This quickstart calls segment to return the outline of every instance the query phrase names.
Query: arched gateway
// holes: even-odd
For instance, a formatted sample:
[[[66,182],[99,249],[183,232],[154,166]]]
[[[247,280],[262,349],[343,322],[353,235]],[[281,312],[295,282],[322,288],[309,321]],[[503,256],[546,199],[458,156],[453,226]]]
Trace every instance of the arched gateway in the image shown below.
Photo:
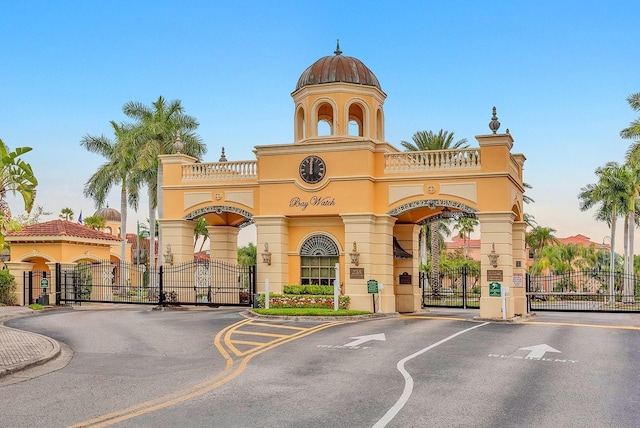
[[[418,225],[447,211],[476,217],[480,223],[482,279],[481,318],[502,318],[500,298],[490,295],[489,282],[497,282],[512,287],[507,299],[506,316],[526,313],[525,288],[518,287],[525,272],[525,224],[522,220],[523,187],[522,174],[525,155],[511,153],[513,138],[509,133],[499,134],[496,114],[490,124],[493,134],[476,136],[479,148],[420,152],[402,152],[384,140],[384,93],[375,75],[358,59],[342,55],[339,46],[334,55],[321,58],[303,72],[293,93],[293,144],[255,146],[255,160],[200,163],[182,154],[162,155],[164,204],[160,221],[163,242],[171,245],[176,262],[191,260],[193,256],[193,220],[204,216],[209,226],[212,258],[235,263],[239,228],[253,222],[257,227],[258,267],[258,292],[269,278],[271,292],[279,292],[285,284],[331,283],[338,262],[342,292],[351,297],[351,308],[372,310],[372,300],[367,288],[367,280],[374,279],[385,286],[381,291],[379,308],[384,312],[413,312],[421,307],[421,291],[418,286]],[[491,262],[489,256],[493,248],[499,257]]]

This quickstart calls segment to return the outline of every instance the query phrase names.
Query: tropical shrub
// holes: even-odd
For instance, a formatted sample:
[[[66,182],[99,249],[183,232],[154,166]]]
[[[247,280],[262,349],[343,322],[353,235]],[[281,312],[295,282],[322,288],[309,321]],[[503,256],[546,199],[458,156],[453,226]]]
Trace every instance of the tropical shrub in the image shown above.
[[[14,276],[10,274],[8,270],[0,270],[0,304],[9,305],[13,305],[17,304],[17,297],[15,293],[17,287]]]

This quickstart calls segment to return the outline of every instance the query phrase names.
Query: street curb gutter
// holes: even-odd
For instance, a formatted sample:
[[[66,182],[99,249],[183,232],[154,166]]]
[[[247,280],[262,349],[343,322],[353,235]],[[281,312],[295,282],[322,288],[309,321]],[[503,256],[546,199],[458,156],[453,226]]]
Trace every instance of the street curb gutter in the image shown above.
[[[12,365],[7,366],[0,369],[0,379],[6,376],[26,369],[44,364],[58,357],[61,352],[61,348],[58,342],[45,336],[34,333],[28,333],[31,335],[36,336],[48,342],[51,346],[51,350],[47,353],[33,360],[16,363]],[[21,330],[17,330],[1,325],[0,328],[22,332]]]

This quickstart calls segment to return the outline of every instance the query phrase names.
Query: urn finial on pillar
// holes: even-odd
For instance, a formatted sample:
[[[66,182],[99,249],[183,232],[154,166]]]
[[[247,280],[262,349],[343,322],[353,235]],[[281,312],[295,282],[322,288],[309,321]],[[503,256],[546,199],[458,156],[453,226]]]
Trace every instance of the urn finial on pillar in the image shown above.
[[[494,134],[496,134],[500,126],[500,123],[496,114],[496,108],[494,105],[493,109],[493,113],[489,127],[493,133]]]

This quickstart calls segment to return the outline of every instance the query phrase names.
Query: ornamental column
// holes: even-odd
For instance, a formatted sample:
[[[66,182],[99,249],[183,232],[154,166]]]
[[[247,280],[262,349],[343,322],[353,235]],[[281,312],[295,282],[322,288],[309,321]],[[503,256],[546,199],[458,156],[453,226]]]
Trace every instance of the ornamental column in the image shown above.
[[[289,284],[289,221],[287,217],[283,216],[254,216],[253,218],[257,233],[257,267],[256,265],[257,276],[256,293],[264,293],[265,289],[265,280],[269,279],[269,287],[270,293],[282,293],[284,285]]]
[[[481,285],[480,318],[491,319],[503,319],[502,306],[502,299],[499,291],[505,287],[509,287],[506,300],[506,319],[512,319],[515,313],[513,287],[513,227],[514,213],[510,211],[504,212],[480,212],[476,214],[480,224],[481,244]]]
[[[351,300],[351,309],[373,311],[373,299],[376,298],[376,311],[389,313],[396,311],[396,297],[394,293],[393,271],[394,267],[393,250],[393,228],[396,219],[386,215],[364,214],[341,214],[345,229],[344,286],[344,294],[349,296]],[[367,281],[371,279],[375,279],[385,287],[374,296],[368,293]],[[358,265],[352,261],[351,253],[358,254]]]

